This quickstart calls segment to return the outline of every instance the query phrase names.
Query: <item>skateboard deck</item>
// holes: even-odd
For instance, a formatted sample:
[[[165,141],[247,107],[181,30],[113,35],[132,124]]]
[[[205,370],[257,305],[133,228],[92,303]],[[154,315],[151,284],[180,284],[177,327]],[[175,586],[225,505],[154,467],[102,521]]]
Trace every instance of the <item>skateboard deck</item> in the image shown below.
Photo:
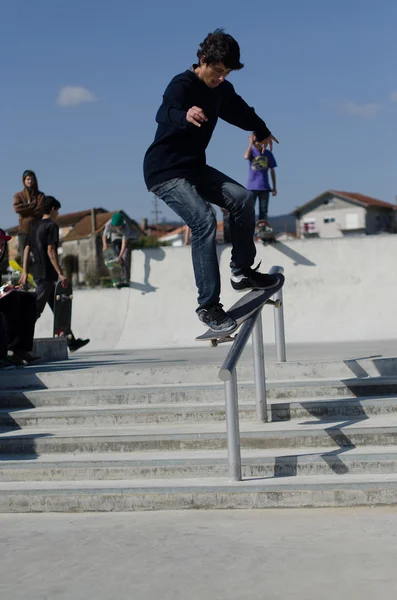
[[[18,272],[19,272],[21,276],[23,272],[23,269],[19,264],[17,261],[11,259],[10,261],[9,259],[9,265],[13,271]],[[36,287],[32,274],[28,274],[28,279],[27,277],[28,284],[32,287]]]
[[[285,280],[283,274],[278,274],[279,280],[279,284],[270,289],[252,289],[236,302],[227,312],[237,323],[238,328],[229,334],[224,334],[216,332],[209,328],[204,334],[196,337],[196,341],[210,341],[212,346],[216,347],[220,343],[232,341],[237,330],[248,318],[260,308],[266,304],[271,304],[280,307],[280,301],[270,299],[283,285]]]
[[[66,336],[71,338],[70,330],[71,328],[72,306],[73,292],[70,282],[67,287],[63,287],[60,281],[56,284],[54,296],[54,328],[53,333],[54,337]]]
[[[112,247],[108,247],[107,249],[103,251],[103,256],[105,265],[109,272],[109,274],[115,287],[121,283],[122,277],[123,272],[120,263],[118,263],[118,255]]]

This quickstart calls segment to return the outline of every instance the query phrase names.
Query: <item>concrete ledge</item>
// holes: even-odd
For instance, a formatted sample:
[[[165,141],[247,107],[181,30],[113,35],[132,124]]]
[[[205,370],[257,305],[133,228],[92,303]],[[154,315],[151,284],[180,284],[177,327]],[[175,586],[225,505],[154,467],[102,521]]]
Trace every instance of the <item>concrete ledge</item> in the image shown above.
[[[47,362],[56,361],[63,361],[68,359],[67,341],[65,337],[60,337],[56,338],[39,338],[34,340],[33,347],[33,355],[40,356],[42,360]]]

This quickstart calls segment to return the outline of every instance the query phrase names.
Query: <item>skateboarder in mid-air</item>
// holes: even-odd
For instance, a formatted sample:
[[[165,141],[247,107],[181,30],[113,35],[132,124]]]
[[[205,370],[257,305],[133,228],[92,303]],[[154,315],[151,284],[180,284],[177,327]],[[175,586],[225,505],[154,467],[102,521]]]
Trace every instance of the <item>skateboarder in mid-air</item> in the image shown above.
[[[32,231],[27,237],[23,261],[23,274],[20,280],[21,285],[26,285],[29,269],[29,255],[33,254],[34,262],[32,270],[34,279],[36,283],[36,293],[37,319],[40,317],[47,302],[54,313],[54,296],[57,278],[67,287],[68,281],[59,264],[57,249],[59,241],[59,226],[55,223],[61,203],[52,196],[45,196],[40,206],[43,212],[43,218],[32,227]],[[68,333],[68,349],[73,352],[89,343],[89,339],[76,339],[71,331]]]
[[[197,53],[198,62],[189,69],[173,78],[163,94],[163,101],[156,115],[158,126],[154,141],[146,152],[144,163],[144,175],[147,189],[163,200],[191,229],[192,258],[198,294],[198,318],[215,332],[230,333],[237,328],[236,322],[224,311],[220,302],[220,275],[216,249],[216,217],[212,203],[230,212],[230,231],[232,247],[231,262],[231,285],[235,290],[262,289],[276,287],[279,282],[278,276],[260,273],[257,268],[252,268],[256,252],[254,241],[255,217],[253,195],[237,182],[206,164],[205,152],[219,118],[246,131],[253,131],[264,148],[278,142],[266,125],[235,91],[233,85],[225,79],[232,71],[243,68],[240,58],[240,49],[236,40],[221,29],[217,29],[206,37]]]

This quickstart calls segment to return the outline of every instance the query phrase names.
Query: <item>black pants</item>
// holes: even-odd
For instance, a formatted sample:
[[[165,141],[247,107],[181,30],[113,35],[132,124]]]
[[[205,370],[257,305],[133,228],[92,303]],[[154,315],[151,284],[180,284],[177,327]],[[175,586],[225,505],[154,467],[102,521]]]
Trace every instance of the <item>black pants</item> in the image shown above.
[[[6,323],[4,315],[0,312],[0,360],[6,360],[8,347],[7,332]]]
[[[36,282],[36,319],[39,319],[44,309],[46,304],[48,304],[54,314],[55,292],[56,282],[42,279],[38,279]],[[72,331],[70,330],[66,332],[65,331],[66,335],[71,335],[73,340],[75,339]]]
[[[0,313],[2,317],[3,327],[5,323],[7,346],[7,350],[22,350],[27,352],[31,352],[33,347],[33,341],[36,318],[36,299],[34,294],[28,292],[14,291],[0,299]],[[4,346],[0,352],[4,351]]]

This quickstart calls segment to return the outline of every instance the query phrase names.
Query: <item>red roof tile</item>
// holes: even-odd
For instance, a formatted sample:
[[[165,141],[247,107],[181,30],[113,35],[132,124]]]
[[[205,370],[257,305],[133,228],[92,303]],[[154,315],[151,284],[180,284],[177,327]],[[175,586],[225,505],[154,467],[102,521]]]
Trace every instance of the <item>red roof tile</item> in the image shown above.
[[[330,190],[330,192],[335,194],[361,203],[367,206],[371,206],[387,208],[391,208],[397,211],[397,205],[392,204],[358,193],[353,193],[340,191]]]
[[[70,232],[62,239],[62,243],[86,238],[92,234],[92,226],[91,213],[80,220]],[[106,222],[111,219],[112,215],[120,211],[114,211],[110,212],[105,212],[96,214],[96,226],[95,235],[101,232],[105,226]],[[122,211],[121,211],[128,220],[140,234],[144,235],[144,233],[136,222],[132,220]]]

